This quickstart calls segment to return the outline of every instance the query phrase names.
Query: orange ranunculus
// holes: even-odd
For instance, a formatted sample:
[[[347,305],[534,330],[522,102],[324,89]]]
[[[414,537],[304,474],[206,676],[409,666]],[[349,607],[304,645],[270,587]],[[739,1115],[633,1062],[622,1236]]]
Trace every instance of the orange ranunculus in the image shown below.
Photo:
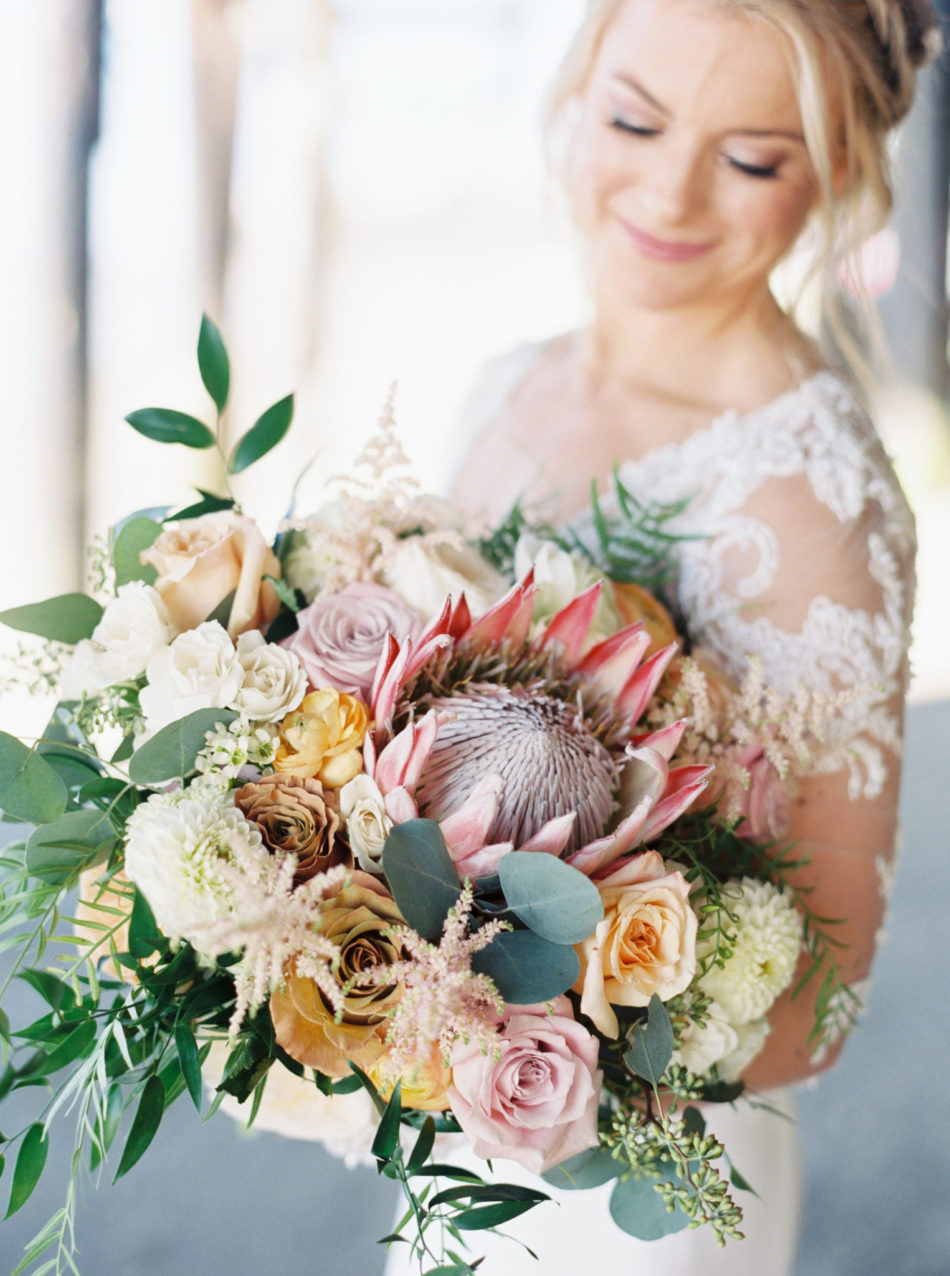
[[[281,606],[272,585],[262,579],[266,575],[280,577],[280,565],[252,519],[228,510],[181,522],[165,530],[141,556],[142,563],[154,566],[159,574],[154,586],[164,601],[171,623],[181,633],[203,622],[229,594],[234,593],[227,629],[232,638],[250,629],[264,630],[277,614]]]
[[[355,697],[332,688],[323,688],[307,694],[298,708],[286,716],[280,726],[281,741],[274,763],[276,772],[306,778],[316,778],[327,787],[339,788],[362,771],[361,749],[369,723],[367,707]]]
[[[402,986],[372,981],[365,976],[404,958],[398,939],[388,932],[404,921],[393,899],[372,876],[357,871],[337,895],[322,901],[319,912],[320,932],[336,945],[341,953],[334,974],[343,995],[343,1008],[339,1018],[314,981],[295,972],[292,960],[285,968],[285,986],[271,995],[270,1008],[278,1043],[292,1058],[329,1076],[338,1077],[348,1074],[350,1060],[366,1071],[384,1051],[384,1042],[389,1026],[389,1013],[402,997]]]
[[[611,582],[610,586],[616,610],[623,627],[640,621],[652,640],[644,658],[651,656],[661,649],[670,645],[677,637],[672,619],[665,607],[645,589],[633,583]]]

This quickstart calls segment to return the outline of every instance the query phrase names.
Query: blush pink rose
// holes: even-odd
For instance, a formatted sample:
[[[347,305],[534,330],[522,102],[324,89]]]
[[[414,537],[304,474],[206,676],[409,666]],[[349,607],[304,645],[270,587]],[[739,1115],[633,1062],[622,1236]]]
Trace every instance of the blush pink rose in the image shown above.
[[[541,1173],[597,1143],[597,1117],[602,1075],[598,1068],[598,1042],[573,1016],[569,1000],[564,995],[545,1005],[509,1006],[494,1050],[486,1053],[475,1043],[457,1048],[452,1055],[452,1081],[448,1089],[450,1106],[477,1155],[485,1159],[502,1157],[518,1161],[532,1172]]]
[[[315,688],[330,686],[368,702],[379,658],[390,633],[400,642],[421,628],[421,617],[388,588],[371,583],[354,583],[335,593],[324,595],[298,613],[298,630],[282,644],[295,654],[306,671],[310,685]]]

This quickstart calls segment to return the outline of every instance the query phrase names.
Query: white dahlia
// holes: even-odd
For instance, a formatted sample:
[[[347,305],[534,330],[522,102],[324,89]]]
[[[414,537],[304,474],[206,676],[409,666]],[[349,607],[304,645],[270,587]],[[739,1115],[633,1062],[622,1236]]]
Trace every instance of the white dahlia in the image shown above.
[[[801,917],[790,894],[783,893],[776,884],[748,877],[726,884],[725,904],[733,920],[729,925],[732,950],[722,966],[714,965],[700,979],[702,989],[721,1006],[731,1024],[738,1027],[762,1017],[791,982],[801,949],[803,928]]]

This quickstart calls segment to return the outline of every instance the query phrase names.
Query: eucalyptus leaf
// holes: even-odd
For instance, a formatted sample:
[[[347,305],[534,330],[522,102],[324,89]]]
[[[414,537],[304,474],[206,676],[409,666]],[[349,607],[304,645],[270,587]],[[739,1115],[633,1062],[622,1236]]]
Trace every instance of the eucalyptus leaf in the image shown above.
[[[0,809],[15,819],[35,824],[49,824],[59,819],[66,809],[67,801],[66,785],[53,767],[39,754],[8,733],[0,732]]]
[[[429,820],[411,820],[393,827],[387,838],[382,855],[382,865],[394,898],[403,916],[410,926],[426,939],[435,939],[440,935],[447,914],[457,901],[461,891],[458,876],[438,824]]]
[[[164,443],[177,443],[195,449],[204,449],[214,446],[216,442],[215,434],[202,422],[189,414],[166,408],[145,408],[130,413],[124,418],[137,431],[153,441]]]
[[[70,593],[53,597],[37,603],[29,604],[0,612],[0,623],[17,630],[36,634],[47,639],[73,645],[91,636],[103,614],[102,605],[83,593]]]
[[[226,406],[230,387],[230,368],[228,354],[219,329],[205,313],[202,317],[197,348],[197,356],[201,378],[205,388],[216,405],[219,414],[223,412]]]
[[[472,969],[492,978],[505,1001],[514,1004],[532,1004],[549,1000],[567,991],[576,981],[580,973],[580,963],[574,948],[549,942],[528,929],[499,933],[487,947],[473,956]]]
[[[42,1174],[46,1162],[49,1146],[42,1123],[37,1122],[30,1126],[25,1135],[19,1149],[15,1167],[6,1217],[8,1218],[19,1210],[29,1198]]]
[[[589,937],[603,918],[604,912],[600,894],[596,887],[584,874],[549,853],[513,852],[500,859],[498,871],[503,892],[509,908],[531,930],[553,943],[570,945],[580,943]]]
[[[126,1174],[137,1162],[145,1152],[156,1134],[164,1112],[165,1089],[159,1077],[153,1075],[145,1083],[113,1183]]]
[[[143,551],[149,549],[162,532],[162,525],[150,518],[138,517],[125,522],[115,537],[112,549],[112,556],[115,569],[117,587],[135,581],[153,584],[157,578],[157,572],[154,566],[142,563],[140,556]]]
[[[647,1017],[633,1025],[628,1034],[629,1049],[623,1054],[624,1061],[635,1074],[655,1086],[659,1085],[672,1055],[674,1040],[669,1016],[661,1000],[654,993],[650,1000]]]
[[[605,1149],[593,1148],[572,1157],[541,1175],[545,1183],[563,1190],[586,1190],[594,1188],[619,1177],[624,1171],[623,1163],[615,1159]]]
[[[54,823],[43,825],[34,830],[27,842],[26,853],[26,865],[30,874],[52,885],[65,885],[77,881],[80,870],[95,861],[105,846],[115,838],[116,832],[108,816],[99,810],[78,810],[67,813]]]
[[[233,450],[227,470],[232,474],[240,473],[258,460],[278,444],[286,434],[292,421],[294,409],[294,397],[292,394],[270,406],[240,439]]]
[[[670,1212],[655,1185],[659,1180],[651,1178],[630,1178],[624,1181],[619,1181],[611,1193],[609,1209],[612,1218],[619,1228],[626,1233],[645,1241],[657,1240],[685,1229],[689,1222],[687,1215],[677,1206]]]
[[[174,779],[183,779],[193,770],[197,753],[205,746],[205,735],[219,725],[227,725],[239,715],[230,710],[213,708],[198,710],[165,727],[134,752],[129,762],[129,776],[134,783],[145,786],[157,786]]]
[[[70,800],[78,800],[79,792],[91,781],[101,776],[102,770],[101,764],[97,758],[76,748],[42,740],[37,747],[37,753],[58,775],[66,787]]]

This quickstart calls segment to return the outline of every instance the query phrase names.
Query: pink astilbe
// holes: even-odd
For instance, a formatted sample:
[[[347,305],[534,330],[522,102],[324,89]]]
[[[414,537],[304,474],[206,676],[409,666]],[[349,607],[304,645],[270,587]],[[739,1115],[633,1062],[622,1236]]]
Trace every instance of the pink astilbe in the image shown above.
[[[439,945],[431,944],[409,928],[399,928],[395,935],[410,957],[371,974],[376,981],[401,982],[405,992],[395,1010],[386,1040],[392,1073],[407,1072],[429,1053],[433,1043],[437,1043],[446,1062],[454,1044],[476,1042],[485,1050],[493,1049],[499,1021],[506,1005],[489,976],[472,972],[470,959],[510,925],[500,921],[489,921],[472,934],[468,930],[474,895],[471,882],[466,881],[458,900],[446,917]]]
[[[268,856],[230,870],[234,915],[205,927],[202,936],[202,951],[212,956],[243,950],[242,961],[230,971],[236,984],[237,1001],[228,1029],[233,1039],[248,1014],[253,1013],[284,980],[285,966],[292,961],[298,975],[313,980],[329,1003],[339,1010],[343,1006],[339,983],[332,972],[339,958],[339,948],[319,932],[320,903],[340,890],[352,872],[344,866],[333,868],[294,888],[295,857],[289,855],[281,858]]]

